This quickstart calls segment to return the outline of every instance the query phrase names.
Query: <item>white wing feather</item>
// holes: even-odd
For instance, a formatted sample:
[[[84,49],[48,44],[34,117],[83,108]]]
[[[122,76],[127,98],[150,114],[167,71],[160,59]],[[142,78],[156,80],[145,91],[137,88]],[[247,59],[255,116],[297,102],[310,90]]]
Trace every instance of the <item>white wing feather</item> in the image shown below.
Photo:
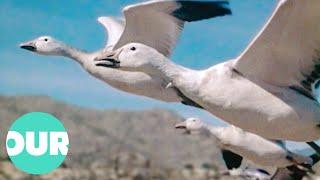
[[[124,30],[125,25],[124,20],[122,20],[112,17],[100,17],[97,19],[100,24],[103,25],[106,31],[106,36],[108,37],[106,43],[105,48],[109,48],[114,46],[119,40]]]
[[[295,86],[310,91],[310,83],[314,82],[314,79],[307,79],[310,78],[319,78],[316,71],[316,66],[319,62],[320,38],[320,0],[281,0],[276,8],[276,9],[262,30],[245,51],[239,56],[235,62],[234,67],[236,69],[246,76],[267,82],[268,83],[281,86]]]
[[[114,49],[119,48],[128,43],[132,42],[136,42],[141,43],[147,45],[156,49],[165,56],[169,56],[178,38],[183,26],[183,22],[174,17],[169,14],[172,10],[176,8],[177,4],[172,1],[165,2],[163,1],[151,1],[142,3],[135,5],[127,6],[123,11],[126,21],[125,30],[119,41],[115,46]]]

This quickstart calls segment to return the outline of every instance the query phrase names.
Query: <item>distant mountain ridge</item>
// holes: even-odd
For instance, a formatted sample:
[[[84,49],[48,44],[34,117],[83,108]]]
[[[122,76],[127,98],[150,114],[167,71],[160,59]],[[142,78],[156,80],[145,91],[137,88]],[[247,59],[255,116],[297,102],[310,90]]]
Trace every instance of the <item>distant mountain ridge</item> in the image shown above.
[[[99,110],[88,109],[66,104],[62,102],[56,101],[48,97],[40,96],[0,96],[0,113],[1,117],[0,121],[1,155],[5,156],[5,137],[9,127],[14,120],[23,114],[34,111],[48,112],[59,118],[64,124],[70,136],[71,147],[66,162],[67,166],[88,166],[91,162],[103,159],[107,162],[115,152],[133,152],[141,154],[151,160],[151,166],[168,167],[173,168],[182,167],[186,164],[191,163],[199,163],[199,165],[204,162],[210,163],[221,164],[220,154],[216,147],[215,143],[210,139],[197,136],[186,136],[174,129],[174,124],[183,119],[177,114],[167,110],[157,109],[153,109],[141,111]]]

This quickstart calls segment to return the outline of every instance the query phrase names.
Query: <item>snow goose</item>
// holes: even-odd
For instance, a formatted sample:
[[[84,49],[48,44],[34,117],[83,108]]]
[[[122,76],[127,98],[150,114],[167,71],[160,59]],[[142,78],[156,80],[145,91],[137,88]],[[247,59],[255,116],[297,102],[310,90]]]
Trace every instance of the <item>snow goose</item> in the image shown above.
[[[86,71],[115,88],[123,91],[156,99],[168,102],[181,102],[184,104],[196,106],[197,105],[187,98],[177,89],[166,89],[165,86],[168,83],[163,78],[146,74],[142,72],[126,72],[121,70],[101,68],[95,66],[93,61],[94,57],[105,51],[107,52],[115,47],[121,46],[129,42],[140,42],[147,44],[168,56],[177,40],[185,22],[189,22],[226,15],[231,13],[228,7],[228,2],[224,1],[185,1],[163,0],[151,1],[125,7],[123,11],[125,18],[125,23],[110,17],[101,17],[97,20],[106,28],[108,36],[108,40],[104,49],[91,53],[87,53],[78,49],[69,46],[50,37],[46,36],[21,44],[20,47],[24,49],[38,53],[38,54],[64,56],[75,60],[81,64]]]
[[[222,150],[229,153],[224,155],[223,158],[229,170],[222,174],[242,177],[246,179],[273,179],[277,180],[284,179],[301,179],[306,176],[308,176],[308,173],[314,173],[311,167],[320,160],[318,155],[314,154],[308,157],[292,153],[286,149],[282,141],[271,141],[252,133],[246,132],[239,128],[232,126],[222,127],[209,125],[196,118],[189,118],[181,123],[176,124],[176,128],[185,130],[191,132],[201,132],[213,137],[219,145]],[[242,155],[246,159],[250,160],[258,165],[267,166],[273,168],[277,168],[273,175],[262,169],[256,169],[248,168],[242,169],[238,167],[230,168],[230,164],[235,163],[232,161],[238,161],[238,159],[231,159],[235,157],[232,152]],[[231,154],[231,158],[227,156]]]
[[[290,152],[281,145],[275,142],[267,140],[264,138],[252,133],[246,132],[241,129],[234,126],[228,126],[224,127],[220,126],[213,126],[206,123],[197,118],[190,118],[180,123],[176,124],[175,128],[184,129],[190,131],[206,133],[212,135],[209,137],[214,137],[222,149],[227,149],[242,156],[247,159],[259,165],[273,167],[285,167],[293,165],[304,164],[311,164],[312,160],[308,157],[303,156]]]
[[[166,76],[173,86],[177,88],[186,96],[217,117],[245,130],[259,135],[269,139],[281,139],[306,142],[320,139],[320,108],[315,96],[314,89],[319,86],[320,68],[319,54],[320,44],[320,10],[320,0],[281,0],[266,25],[245,51],[238,58],[211,67],[205,70],[196,71],[177,65],[155,50],[140,43],[135,43],[124,46],[113,53],[120,63],[112,67],[134,71],[138,70],[152,74],[157,74],[162,77]],[[109,63],[108,58],[113,59],[105,55],[98,59],[106,59],[96,63]]]
[[[318,126],[320,118],[320,114],[319,107],[317,102],[289,88],[277,86],[273,86],[262,82],[258,84],[241,75],[238,71],[233,68],[233,60],[217,65],[205,70],[192,70],[176,64],[152,48],[139,43],[132,43],[124,46],[108,56],[102,56],[99,61],[96,59],[97,64],[107,64],[111,67],[129,71],[141,71],[163,77],[167,77],[171,85],[179,89],[185,95],[192,100],[217,117],[245,130],[257,134],[266,138],[275,140],[280,139],[299,141],[308,141],[320,138],[320,129]]]

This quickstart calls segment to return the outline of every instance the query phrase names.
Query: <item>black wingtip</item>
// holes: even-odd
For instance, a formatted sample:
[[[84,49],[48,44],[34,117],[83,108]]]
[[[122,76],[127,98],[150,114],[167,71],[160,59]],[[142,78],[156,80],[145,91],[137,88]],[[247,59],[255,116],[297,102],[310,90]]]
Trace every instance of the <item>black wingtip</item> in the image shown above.
[[[224,159],[226,165],[229,170],[236,169],[240,167],[242,163],[243,157],[239,155],[228,150],[222,149],[222,151],[221,149],[222,153],[223,161]]]
[[[180,6],[176,10],[172,12],[172,15],[181,20],[189,22],[202,20],[216,17],[220,16],[231,15],[232,13],[231,9],[229,7],[229,2],[227,1],[203,1],[183,0],[177,0],[176,3]]]

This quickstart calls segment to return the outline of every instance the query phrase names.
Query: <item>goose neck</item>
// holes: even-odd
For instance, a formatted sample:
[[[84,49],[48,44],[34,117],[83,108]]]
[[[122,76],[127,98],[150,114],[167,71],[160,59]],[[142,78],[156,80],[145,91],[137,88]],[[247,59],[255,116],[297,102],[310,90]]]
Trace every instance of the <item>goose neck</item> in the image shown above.
[[[208,130],[211,134],[214,134],[212,135],[218,138],[221,138],[222,134],[224,130],[224,127],[216,126],[211,126],[207,125],[203,127]]]
[[[159,62],[155,65],[156,67],[160,72],[161,73],[168,77],[171,81],[172,80],[182,77],[184,74],[189,73],[193,70],[189,69],[177,64],[170,60],[166,59],[164,60]]]
[[[90,54],[82,50],[69,46],[66,45],[63,51],[63,56],[70,58],[74,60],[82,65],[86,62],[85,61],[90,57],[88,57]]]

